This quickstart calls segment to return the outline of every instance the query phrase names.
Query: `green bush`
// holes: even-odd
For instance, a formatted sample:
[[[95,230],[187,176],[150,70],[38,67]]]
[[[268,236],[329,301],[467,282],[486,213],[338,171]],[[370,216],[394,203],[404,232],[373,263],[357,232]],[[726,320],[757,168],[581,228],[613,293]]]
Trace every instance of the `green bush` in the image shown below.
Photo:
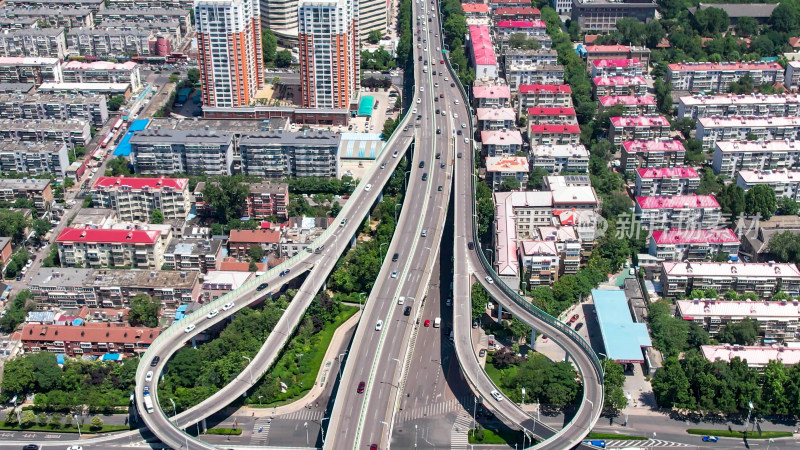
[[[206,434],[217,435],[237,435],[237,436],[242,434],[242,429],[238,428],[230,428],[217,427],[206,430]]]

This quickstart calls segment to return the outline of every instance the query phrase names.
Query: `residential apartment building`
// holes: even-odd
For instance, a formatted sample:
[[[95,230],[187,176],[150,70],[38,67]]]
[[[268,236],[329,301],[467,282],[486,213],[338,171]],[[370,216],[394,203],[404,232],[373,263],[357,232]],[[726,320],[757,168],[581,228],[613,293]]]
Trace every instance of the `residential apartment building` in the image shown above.
[[[152,31],[142,28],[128,29],[73,28],[67,34],[67,44],[71,54],[100,58],[116,58],[157,56],[155,52],[151,52],[151,40],[155,48],[156,37]]]
[[[541,168],[551,173],[557,174],[563,171],[588,173],[589,155],[588,150],[581,144],[574,145],[539,145],[531,147],[531,164],[532,168]]]
[[[616,145],[621,145],[625,141],[632,141],[630,140],[642,141],[662,139],[666,139],[670,137],[670,124],[668,119],[663,116],[657,115],[649,115],[647,116],[633,116],[611,117],[611,126],[609,132],[609,139]]]
[[[800,198],[800,170],[783,170],[775,170],[757,171],[743,170],[737,172],[736,183],[746,191],[757,185],[766,185],[774,190],[776,197],[784,197],[796,201]]]
[[[177,20],[180,24],[180,29],[181,35],[186,36],[192,28],[192,22],[190,8],[171,8],[149,7],[135,7],[131,8],[107,8],[95,13],[95,18],[98,23],[109,20],[135,21],[148,23],[161,22],[169,22]]]
[[[160,232],[153,230],[140,230],[88,229],[64,228],[56,239],[60,259],[62,267],[71,267],[76,265],[88,267],[101,267],[157,269],[162,267],[164,246],[160,237]]]
[[[131,149],[131,159],[134,166],[135,173],[160,175],[181,174],[198,175],[202,174],[213,175],[231,175],[233,159],[233,133],[209,130],[203,131],[189,131],[155,128],[135,132],[130,139]]]
[[[260,0],[260,12],[262,27],[273,31],[280,44],[289,47],[296,47],[298,43],[298,2],[295,0]]]
[[[647,69],[644,63],[637,59],[623,58],[625,59],[598,59],[591,61],[590,65],[592,78],[601,77],[641,77],[646,73]]]
[[[518,86],[519,98],[519,107],[522,112],[527,108],[541,106],[553,106],[572,107],[571,89],[569,85],[545,85],[537,84],[535,85],[522,85]]]
[[[518,248],[519,252],[519,259],[524,272],[521,274],[526,283],[530,288],[538,286],[550,286],[558,280],[560,269],[560,253],[556,247],[556,243],[551,241],[540,241],[526,240],[521,242]]]
[[[53,119],[62,120],[79,119],[90,122],[96,126],[102,126],[108,121],[109,115],[106,97],[99,95],[68,95],[34,93],[30,94],[0,94],[0,118],[7,119],[24,119],[28,120],[45,119]]]
[[[496,57],[489,27],[482,25],[473,25],[469,27],[469,34],[468,47],[472,65],[475,69],[476,79],[494,79],[498,77],[497,59]]]
[[[21,141],[0,141],[0,174],[7,175],[15,173],[34,176],[51,174],[63,178],[69,165],[69,151],[67,143],[63,142],[22,142]]]
[[[800,61],[789,61],[788,60],[784,79],[785,81],[784,83],[786,87],[792,90],[797,90],[800,85]]]
[[[13,203],[19,199],[33,200],[35,209],[39,214],[50,210],[54,199],[49,179],[33,179],[25,178],[21,179],[5,178],[0,178],[0,202]]]
[[[281,229],[280,246],[280,258],[290,258],[305,250],[311,246],[314,242],[333,222],[335,218],[325,217],[291,217],[287,226]]]
[[[578,124],[576,113],[574,108],[568,107],[535,107],[527,109],[527,122],[529,127],[537,125],[551,124],[574,125]]]
[[[38,305],[42,306],[68,308],[123,308],[130,307],[130,300],[138,294],[146,294],[154,301],[159,302],[163,308],[172,309],[182,304],[186,304],[198,299],[200,288],[198,272],[153,270],[117,270],[86,268],[65,268],[41,268],[30,279],[30,289]]]
[[[511,130],[506,129],[502,130],[491,130],[481,131],[481,141],[483,150],[486,155],[491,157],[509,155],[514,155],[521,151],[522,145],[522,134],[517,130]]]
[[[330,108],[347,109],[359,88],[360,59],[359,46],[360,33],[359,3],[375,4],[370,0],[302,0],[299,5],[299,48],[302,106],[312,108]],[[381,24],[371,23],[367,29],[376,29]],[[383,9],[385,23],[385,9]]]
[[[642,228],[648,230],[670,229],[674,228],[690,230],[701,229],[711,229],[718,228],[721,224],[721,207],[713,195],[680,195],[678,196],[661,196],[635,197],[635,213],[638,217]]]
[[[194,18],[197,31],[198,61],[201,74],[202,97],[203,105],[214,107],[234,107],[247,106],[254,102],[255,94],[264,84],[261,32],[259,0],[197,0],[194,5]]]
[[[53,141],[66,142],[73,146],[87,146],[91,139],[90,122],[74,119],[64,121],[52,119],[31,120],[19,119],[0,119],[0,140],[5,139],[36,142],[43,141]]]
[[[81,326],[25,324],[20,333],[20,339],[23,350],[27,353],[36,353],[40,351],[63,354],[70,357],[92,356],[99,357],[107,353],[117,353],[129,356],[135,356],[146,350],[163,330],[156,328],[134,327],[125,325],[119,326],[113,326],[109,323],[88,323]]]
[[[63,82],[63,77],[61,63],[58,58],[9,57],[0,57],[0,83],[32,83],[38,86],[43,83],[50,82],[59,83]]]
[[[245,215],[253,220],[264,220],[270,217],[274,216],[284,220],[288,218],[289,188],[287,183],[279,183],[262,182],[248,184],[249,191],[245,208]]]
[[[115,177],[100,177],[95,184],[91,192],[93,203],[102,208],[110,208],[114,210],[121,221],[137,221],[149,223],[153,212],[157,210],[163,214],[165,219],[185,219],[190,209],[191,198],[188,188],[189,182],[188,178],[143,178],[119,176]]]
[[[62,68],[64,82],[69,83],[88,83],[92,82],[103,83],[126,83],[130,84],[133,91],[139,91],[142,86],[139,64],[131,61],[123,63],[114,63],[103,61],[99,61],[88,63],[77,61],[71,61],[64,64]]]
[[[725,344],[721,345],[701,345],[700,349],[704,357],[711,363],[720,362],[728,364],[735,358],[745,361],[749,367],[762,373],[771,361],[779,361],[785,366],[793,366],[800,363],[800,348],[768,345],[770,346],[744,346],[738,345]]]
[[[33,29],[23,29],[8,31],[0,33],[0,56],[11,57],[49,57],[63,59],[66,54],[66,43],[64,35],[64,30],[61,28],[45,28],[41,29],[35,28]]]
[[[560,65],[551,65],[547,64],[535,65],[528,65],[508,64],[505,66],[506,78],[511,88],[515,90],[522,85],[529,85],[538,84],[547,85],[560,84],[564,83],[564,67]]]
[[[260,247],[267,253],[277,253],[279,249],[281,235],[280,231],[273,229],[260,229],[258,230],[231,230],[228,242],[230,256],[240,260],[249,260],[248,250],[253,246]]]
[[[477,108],[476,115],[478,122],[478,130],[501,130],[513,128],[516,122],[516,113],[512,108],[508,107],[500,108],[493,107],[489,108]]]
[[[554,65],[558,64],[558,55],[556,51],[552,49],[519,49],[509,48],[503,53],[504,67],[513,66],[527,66]]]
[[[587,45],[584,49],[587,64],[591,65],[595,60],[604,59],[635,59],[640,60],[645,67],[649,66],[650,54],[650,49],[643,47],[620,45]]]
[[[495,8],[492,14],[494,22],[519,20],[520,21],[537,21],[541,19],[541,13],[539,9],[528,5],[524,6],[506,6]]]
[[[210,270],[219,270],[223,257],[223,241],[219,239],[189,238],[173,238],[165,249],[164,256],[164,268],[169,270],[184,271],[198,271],[205,274]]]
[[[734,231],[728,228],[724,229],[698,230],[693,229],[687,230],[674,229],[664,230],[656,230],[652,232],[649,241],[649,254],[663,261],[704,261],[715,257],[720,254],[737,256],[739,248],[739,240]]]
[[[88,27],[93,25],[94,21],[94,16],[92,11],[87,8],[68,8],[60,9],[38,8],[16,8],[4,7],[0,9],[0,17],[18,23],[27,23],[32,20],[32,25],[38,26],[39,23],[45,23],[52,29],[64,28]],[[32,26],[24,28],[34,28]]]
[[[510,105],[510,89],[508,85],[497,85],[491,84],[489,85],[474,85],[472,89],[476,108],[490,108],[494,107],[503,108]]]
[[[653,115],[657,113],[657,109],[656,99],[651,95],[635,96],[628,95],[620,96],[613,95],[611,96],[604,96],[599,98],[598,113],[602,113],[616,106],[621,106],[623,109],[623,115],[630,116],[636,116]]]
[[[528,135],[531,146],[544,145],[578,145],[580,142],[580,127],[575,125],[542,124],[544,125],[531,125],[528,129]]]
[[[462,3],[461,8],[464,13],[465,17],[475,19],[483,18],[487,18],[489,14],[489,8],[488,4],[482,3]]]
[[[759,322],[759,327],[764,334],[763,338],[782,343],[798,341],[798,325],[800,321],[797,302],[790,302],[766,301],[762,302],[740,301],[728,301],[720,299],[697,299],[695,300],[676,300],[676,314],[683,319],[695,323],[708,332],[712,337],[716,337],[721,329],[730,324],[740,323],[745,317]],[[727,351],[728,355],[743,356],[737,351]],[[770,347],[778,351],[780,348]]]
[[[549,5],[559,14],[567,14],[571,13],[572,5],[572,0],[550,0]]]
[[[755,171],[778,170],[786,169],[793,170],[800,170],[800,144],[796,141],[788,139],[784,140],[762,141],[719,141],[714,144],[714,152],[712,160],[712,168],[715,174],[723,175],[729,178],[734,178],[736,172],[744,170]]]
[[[507,41],[510,36],[517,34],[521,34],[528,38],[542,37],[546,35],[546,23],[539,19],[527,20],[520,18],[511,18],[507,19],[495,20],[496,38],[501,42]]]
[[[800,117],[751,118],[735,117],[727,117],[723,118],[700,118],[697,122],[696,139],[702,141],[704,148],[712,148],[717,141],[757,141],[796,140],[800,135]]]
[[[753,85],[784,83],[784,68],[777,62],[758,62],[725,62],[717,63],[697,62],[668,64],[667,68],[666,81],[672,84],[673,89],[679,91],[721,93],[726,92],[731,83],[737,82],[745,75],[752,77]]]
[[[608,0],[572,0],[572,7],[570,12],[572,21],[577,23],[582,30],[606,33],[615,31],[617,20],[624,18],[632,18],[644,22],[650,22],[654,20],[658,5],[652,1],[627,1],[619,2]]]
[[[192,8],[193,0],[109,0],[109,8],[117,9],[122,8],[134,8],[138,7],[145,8],[159,8],[182,9],[187,10]]]
[[[637,168],[663,168],[683,166],[685,161],[685,155],[686,151],[681,141],[677,140],[650,140],[646,141],[626,141],[622,143],[621,154],[621,167],[625,170],[626,174],[632,175]]]
[[[96,28],[103,30],[107,30],[117,32],[128,32],[139,30],[150,32],[151,36],[148,42],[149,50],[142,47],[141,52],[149,51],[150,56],[169,56],[173,51],[173,49],[178,49],[183,41],[183,36],[180,30],[180,22],[177,20],[167,20],[144,23],[127,20],[121,20],[107,19],[97,24]]]
[[[104,0],[6,0],[4,6],[18,8],[42,8],[59,10],[78,9],[86,8],[96,12],[104,8]]]
[[[603,76],[592,78],[592,82],[593,94],[595,99],[607,96],[643,96],[647,94],[647,84],[645,79],[641,76],[616,76],[608,77]]]
[[[321,130],[304,132],[284,132],[280,130],[250,133],[241,137],[238,147],[242,162],[243,171],[246,175],[257,176],[272,179],[281,179],[291,177],[336,177],[338,173],[338,151],[341,140],[340,134]]]
[[[695,120],[708,117],[727,117],[731,116],[746,117],[791,117],[800,115],[800,94],[787,94],[769,95],[757,94],[745,95],[729,94],[705,96],[700,94],[691,96],[681,96],[678,100],[678,119],[688,118]]]
[[[527,157],[509,156],[502,156],[498,157],[486,157],[486,164],[487,179],[491,178],[492,191],[499,189],[503,181],[507,178],[515,178],[523,188],[527,186],[529,171],[529,162]]]
[[[699,186],[700,182],[700,177],[694,168],[688,167],[672,167],[668,168],[640,168],[636,170],[635,187],[635,196],[649,197],[661,195],[673,196],[678,196],[694,194]]]
[[[737,263],[733,264],[713,262],[663,262],[661,280],[664,287],[664,297],[673,297],[683,294],[687,294],[693,290],[701,290],[714,289],[721,295],[730,290],[734,291],[740,294],[755,293],[764,300],[770,299],[776,292],[781,291],[793,296],[800,294],[800,272],[795,264],[775,263]],[[794,314],[798,314],[796,306]],[[746,302],[751,304],[759,302]]]

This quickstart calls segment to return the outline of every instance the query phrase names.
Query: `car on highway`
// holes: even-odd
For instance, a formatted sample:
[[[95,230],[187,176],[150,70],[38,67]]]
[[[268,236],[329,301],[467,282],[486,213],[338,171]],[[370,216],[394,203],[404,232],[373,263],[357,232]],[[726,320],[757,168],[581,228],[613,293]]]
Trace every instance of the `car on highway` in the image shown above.
[[[424,87],[422,86],[420,86],[420,92],[424,92]]]
[[[393,158],[397,158],[398,157],[398,153],[396,150],[393,154]]]
[[[148,371],[146,374],[145,380],[146,382],[150,382],[151,381],[153,376],[153,372],[152,371]]]
[[[148,385],[145,385],[143,389],[143,393],[146,395],[147,394],[149,394],[150,390]]]
[[[441,163],[440,166],[441,169],[444,169],[445,167],[445,163]],[[440,190],[441,192],[441,189]]]
[[[376,324],[375,329],[376,331],[380,331],[382,330],[383,320],[378,320]]]
[[[23,450],[39,450],[40,447],[38,445],[34,444],[29,444],[24,446],[23,445]]]
[[[435,82],[434,85],[434,87],[438,87],[438,82]],[[433,76],[434,75],[436,74],[434,70]]]
[[[437,129],[436,134],[441,134],[441,129]]]
[[[230,302],[228,303],[227,303],[222,307],[223,311],[226,311],[230,309],[234,306],[234,303]]]
[[[424,327],[430,327],[431,322],[430,319],[426,319],[424,322]]]
[[[371,444],[370,449],[371,450],[378,450],[378,445],[376,444]]]
[[[394,262],[398,261],[399,257],[399,253],[395,253],[392,258],[392,262]]]
[[[404,310],[404,315],[406,316],[410,316],[410,315],[412,308],[411,306],[406,306]]]
[[[466,124],[464,123],[462,123],[461,126],[461,128],[466,128]]]
[[[464,142],[467,143],[469,143],[469,139],[468,138],[464,138]]]
[[[364,381],[360,381],[357,388],[357,393],[361,394],[362,393],[364,392],[365,388],[365,383]]]
[[[188,326],[184,329],[185,333],[189,333],[195,329],[196,327],[196,325],[194,324],[192,324]]]
[[[402,296],[401,296],[399,297],[398,298],[398,305],[403,305],[405,301],[406,297]]]
[[[474,242],[470,241],[469,243],[468,241],[468,248],[469,250],[473,250],[474,248]]]
[[[453,113],[453,118],[458,118],[458,114],[457,113]]]
[[[215,309],[212,310],[212,311],[207,314],[207,319],[211,319],[215,317],[219,314],[219,310]]]
[[[702,439],[703,442],[718,442],[719,438],[716,436],[710,435],[706,435],[708,436],[703,436]]]
[[[381,169],[385,169],[385,168],[387,164],[386,163],[382,163],[380,167]]]
[[[367,184],[364,189],[366,191],[370,191],[372,187],[372,185],[371,184]]]
[[[457,158],[461,159],[462,157],[462,152],[458,152],[457,157]]]
[[[260,291],[268,287],[268,283],[261,283],[261,284],[257,286],[257,291]]]
[[[437,191],[441,192],[443,190],[443,186],[441,185],[439,185],[437,189]]]
[[[493,398],[497,401],[502,401],[503,399],[502,395],[499,391],[495,390],[492,390],[490,393]]]
[[[426,237],[427,235],[427,228],[425,229],[423,229],[421,233],[421,237]]]
[[[419,103],[417,104],[421,103],[421,99],[419,98],[418,97],[416,102]]]
[[[444,94],[442,92],[439,96],[439,98],[444,98]],[[442,115],[445,115],[444,111],[443,110]]]
[[[440,63],[443,64],[444,64],[444,60],[440,60]],[[438,34],[437,35],[438,37]]]
[[[450,307],[452,304],[452,300],[451,298],[447,298],[446,302],[446,306]]]
[[[457,105],[461,104],[460,103],[459,100],[455,99],[457,100],[454,100],[454,104]]]
[[[479,357],[485,357],[486,353],[486,349],[481,349],[479,352]]]
[[[66,449],[68,450],[83,450],[83,447],[81,446],[71,446]]]
[[[581,323],[576,324],[575,329],[575,331],[579,331],[583,326],[583,325],[582,321]]]
[[[576,321],[577,319],[578,321],[579,315],[577,314],[575,314],[570,318],[569,322],[571,323]]]
[[[422,181],[427,181],[428,175],[427,173],[423,173],[422,177]]]
[[[160,360],[160,356],[155,356],[151,362],[151,367],[153,367],[157,366]]]
[[[493,278],[490,276],[486,276],[485,279],[489,284],[493,284]]]
[[[397,270],[393,270],[391,274],[391,278],[397,278],[398,274],[398,271]]]
[[[589,444],[596,447],[602,448],[606,448],[606,442],[603,440],[584,440],[583,443],[585,444]]]

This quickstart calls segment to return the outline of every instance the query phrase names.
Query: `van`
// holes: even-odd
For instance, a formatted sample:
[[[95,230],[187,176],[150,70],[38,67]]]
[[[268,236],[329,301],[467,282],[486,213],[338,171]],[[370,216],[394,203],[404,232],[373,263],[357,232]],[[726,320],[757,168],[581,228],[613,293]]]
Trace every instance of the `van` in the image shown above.
[[[434,320],[434,328],[439,328],[441,324],[441,319],[440,317],[436,317]]]

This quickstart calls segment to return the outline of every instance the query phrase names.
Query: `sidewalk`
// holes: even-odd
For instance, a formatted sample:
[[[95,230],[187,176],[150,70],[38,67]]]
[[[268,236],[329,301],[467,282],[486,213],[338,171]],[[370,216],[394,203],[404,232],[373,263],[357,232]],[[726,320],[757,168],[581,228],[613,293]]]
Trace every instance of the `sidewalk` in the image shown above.
[[[358,323],[361,312],[359,311],[352,316],[336,330],[330,342],[317,376],[317,381],[311,389],[301,398],[291,403],[277,407],[263,408],[244,406],[237,411],[234,415],[239,415],[255,417],[270,417],[284,415],[302,410],[310,404],[314,404],[315,402],[325,390],[329,381],[335,381],[336,374],[333,374],[333,379],[327,372],[331,368],[338,357],[339,350],[348,331]],[[325,377],[325,381],[321,380]]]

